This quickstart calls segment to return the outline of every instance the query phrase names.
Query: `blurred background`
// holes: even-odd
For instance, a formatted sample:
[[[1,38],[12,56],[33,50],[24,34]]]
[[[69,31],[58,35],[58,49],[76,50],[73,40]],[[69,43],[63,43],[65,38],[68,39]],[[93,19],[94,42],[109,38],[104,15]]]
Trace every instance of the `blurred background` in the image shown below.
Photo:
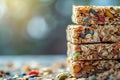
[[[72,5],[103,5],[101,6],[110,5],[115,5],[119,6],[120,4],[120,0],[76,0],[0,0],[0,54],[66,54],[66,32],[65,32],[67,24],[72,24],[71,18],[72,12]]]

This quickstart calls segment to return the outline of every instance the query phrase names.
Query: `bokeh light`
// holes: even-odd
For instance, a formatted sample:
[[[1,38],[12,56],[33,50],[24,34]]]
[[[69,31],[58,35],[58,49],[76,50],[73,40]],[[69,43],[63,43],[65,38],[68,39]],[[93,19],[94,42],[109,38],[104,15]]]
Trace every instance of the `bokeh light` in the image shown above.
[[[56,9],[61,15],[69,17],[67,16],[71,16],[71,12],[72,13],[71,11],[73,2],[73,0],[67,0],[61,1],[63,0],[57,0],[55,7]]]
[[[40,17],[36,16],[38,17],[33,17],[29,22],[27,28],[28,33],[32,38],[37,39],[42,39],[46,36],[48,31],[48,27],[46,22],[44,18],[42,17]]]
[[[105,6],[111,6],[109,5],[113,6],[119,6],[120,4],[119,5],[117,4],[120,3],[120,1],[118,0],[113,0],[115,1],[111,0],[98,0],[100,1],[96,0],[91,0],[90,4],[92,5],[96,4],[94,5]]]
[[[4,13],[5,15],[6,9],[5,0],[0,0],[0,18],[3,17]]]

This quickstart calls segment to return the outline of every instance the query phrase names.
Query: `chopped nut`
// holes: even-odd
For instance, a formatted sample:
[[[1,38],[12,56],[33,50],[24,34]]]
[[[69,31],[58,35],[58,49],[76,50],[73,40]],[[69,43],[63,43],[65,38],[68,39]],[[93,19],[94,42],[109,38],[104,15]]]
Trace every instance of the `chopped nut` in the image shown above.
[[[106,51],[105,50],[102,54],[102,56],[108,56],[108,52]]]
[[[74,65],[73,67],[74,71],[72,72],[76,73],[80,71],[81,69],[80,65]]]
[[[88,39],[92,37],[91,34],[87,34],[86,37],[87,39],[88,37]]]
[[[28,65],[27,65],[23,67],[22,71],[26,72],[31,70],[30,66]]]

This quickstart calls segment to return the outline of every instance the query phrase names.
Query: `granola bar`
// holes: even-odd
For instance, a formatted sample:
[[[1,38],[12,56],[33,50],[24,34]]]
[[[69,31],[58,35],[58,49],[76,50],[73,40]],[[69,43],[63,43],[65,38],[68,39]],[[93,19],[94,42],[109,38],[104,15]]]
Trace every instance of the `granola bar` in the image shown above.
[[[114,68],[118,63],[119,65],[119,61],[115,60],[94,60],[96,61],[93,60],[89,61],[91,60],[87,61],[74,61],[70,59],[69,60],[67,63],[68,63],[68,68],[73,76],[77,78],[88,78],[90,76],[105,72],[105,71],[109,71],[109,70]]]
[[[72,21],[77,24],[120,24],[120,6],[105,6],[107,7],[99,6],[73,6],[73,10]]]
[[[67,36],[67,41],[72,42],[74,44],[87,43],[91,43],[106,42],[119,42],[120,40],[120,25],[68,25],[67,29],[66,30],[67,35],[66,38]]]
[[[98,74],[98,76],[94,75],[90,76],[87,78],[68,78],[65,80],[120,80],[120,69],[116,70],[112,70],[106,71],[103,73]]]
[[[74,60],[94,60],[109,59],[120,59],[120,43],[106,43],[102,44],[104,43],[96,44],[85,44],[87,45],[84,44],[80,45],[76,45],[72,44],[69,42],[67,43],[68,47],[67,53],[68,57],[72,58]]]
[[[116,66],[111,69],[102,73],[95,74],[91,76],[90,76],[87,78],[77,78],[73,77],[65,79],[67,80],[120,80],[120,63],[116,65],[114,65]]]

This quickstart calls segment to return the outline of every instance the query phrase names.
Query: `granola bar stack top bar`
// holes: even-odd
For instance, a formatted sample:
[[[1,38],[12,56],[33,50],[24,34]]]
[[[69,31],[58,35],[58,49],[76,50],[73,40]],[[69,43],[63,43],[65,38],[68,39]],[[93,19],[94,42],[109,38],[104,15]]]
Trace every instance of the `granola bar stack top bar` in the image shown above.
[[[99,6],[73,6],[73,10],[72,21],[77,24],[120,24],[120,6],[105,6],[107,7]]]
[[[73,6],[73,10],[72,21],[77,24],[75,25],[68,25],[67,29],[66,29],[67,45],[68,48],[67,53],[67,58],[68,68],[73,76],[77,78],[86,78],[93,75],[99,74],[114,68],[115,65],[120,64],[119,60],[120,58],[120,7],[118,6],[109,6],[104,7],[98,6]]]

